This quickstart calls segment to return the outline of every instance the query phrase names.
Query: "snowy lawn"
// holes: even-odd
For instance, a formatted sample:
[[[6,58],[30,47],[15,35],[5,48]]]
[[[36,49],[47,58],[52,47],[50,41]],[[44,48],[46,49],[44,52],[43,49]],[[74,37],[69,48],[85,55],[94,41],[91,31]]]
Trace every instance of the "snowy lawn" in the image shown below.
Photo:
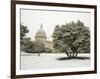
[[[62,53],[58,54],[60,53],[56,54],[58,53],[53,54],[49,53],[45,54],[47,53],[42,53],[39,57],[37,54],[33,54],[27,53],[22,52],[21,55],[21,69],[27,70],[26,69],[30,70],[33,69],[45,69],[50,68],[48,69],[53,68],[64,68],[79,67],[89,67],[90,65],[90,60],[89,56],[90,58],[89,54],[78,54],[78,58],[76,59],[68,59],[65,53],[61,54]]]

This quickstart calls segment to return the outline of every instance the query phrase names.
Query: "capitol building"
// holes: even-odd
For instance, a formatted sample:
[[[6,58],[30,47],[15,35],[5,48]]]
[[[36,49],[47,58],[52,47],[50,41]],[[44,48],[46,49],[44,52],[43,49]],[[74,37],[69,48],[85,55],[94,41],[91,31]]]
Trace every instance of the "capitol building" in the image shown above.
[[[35,41],[41,41],[44,45],[45,48],[48,48],[52,50],[53,48],[53,42],[49,40],[47,40],[47,36],[46,35],[45,30],[43,30],[43,27],[41,23],[40,29],[36,32],[35,39]]]

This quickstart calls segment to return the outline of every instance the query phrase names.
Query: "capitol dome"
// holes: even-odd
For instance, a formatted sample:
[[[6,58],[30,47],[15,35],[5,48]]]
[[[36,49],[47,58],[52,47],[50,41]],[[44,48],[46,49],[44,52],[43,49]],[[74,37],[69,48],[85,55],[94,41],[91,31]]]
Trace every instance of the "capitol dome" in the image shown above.
[[[46,37],[46,34],[44,30],[43,31],[42,23],[40,28],[36,33],[36,37]]]
[[[44,30],[43,29],[42,23],[40,28],[36,33],[35,39],[38,40],[46,40],[47,36],[46,38],[46,34]]]
[[[35,41],[39,42],[40,41],[43,43],[45,48],[53,49],[53,42],[52,42],[48,40],[47,41],[47,37],[45,31],[44,29],[43,31],[43,27],[41,23],[40,29],[36,32],[35,39]]]

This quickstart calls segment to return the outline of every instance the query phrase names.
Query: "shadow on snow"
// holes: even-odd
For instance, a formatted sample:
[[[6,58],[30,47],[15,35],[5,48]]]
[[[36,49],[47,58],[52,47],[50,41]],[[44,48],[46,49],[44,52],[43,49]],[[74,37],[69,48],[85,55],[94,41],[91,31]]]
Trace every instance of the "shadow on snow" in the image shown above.
[[[74,59],[72,60],[77,59],[81,60],[90,59],[90,57],[79,57],[73,58],[63,57],[59,57],[61,58],[57,58],[57,60],[69,60]]]

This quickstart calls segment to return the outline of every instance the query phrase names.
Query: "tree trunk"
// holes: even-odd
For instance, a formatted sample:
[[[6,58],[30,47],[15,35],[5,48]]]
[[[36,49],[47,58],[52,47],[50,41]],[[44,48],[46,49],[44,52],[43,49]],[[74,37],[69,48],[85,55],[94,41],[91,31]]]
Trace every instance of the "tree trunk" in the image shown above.
[[[74,57],[76,58],[78,54],[77,52]]]
[[[75,55],[75,53],[73,53],[73,58]]]
[[[78,54],[79,53],[70,53],[66,52],[66,54],[68,57],[69,58],[76,58]]]
[[[38,52],[38,56],[40,56],[40,52]]]
[[[68,57],[70,57],[69,53],[65,52]]]

